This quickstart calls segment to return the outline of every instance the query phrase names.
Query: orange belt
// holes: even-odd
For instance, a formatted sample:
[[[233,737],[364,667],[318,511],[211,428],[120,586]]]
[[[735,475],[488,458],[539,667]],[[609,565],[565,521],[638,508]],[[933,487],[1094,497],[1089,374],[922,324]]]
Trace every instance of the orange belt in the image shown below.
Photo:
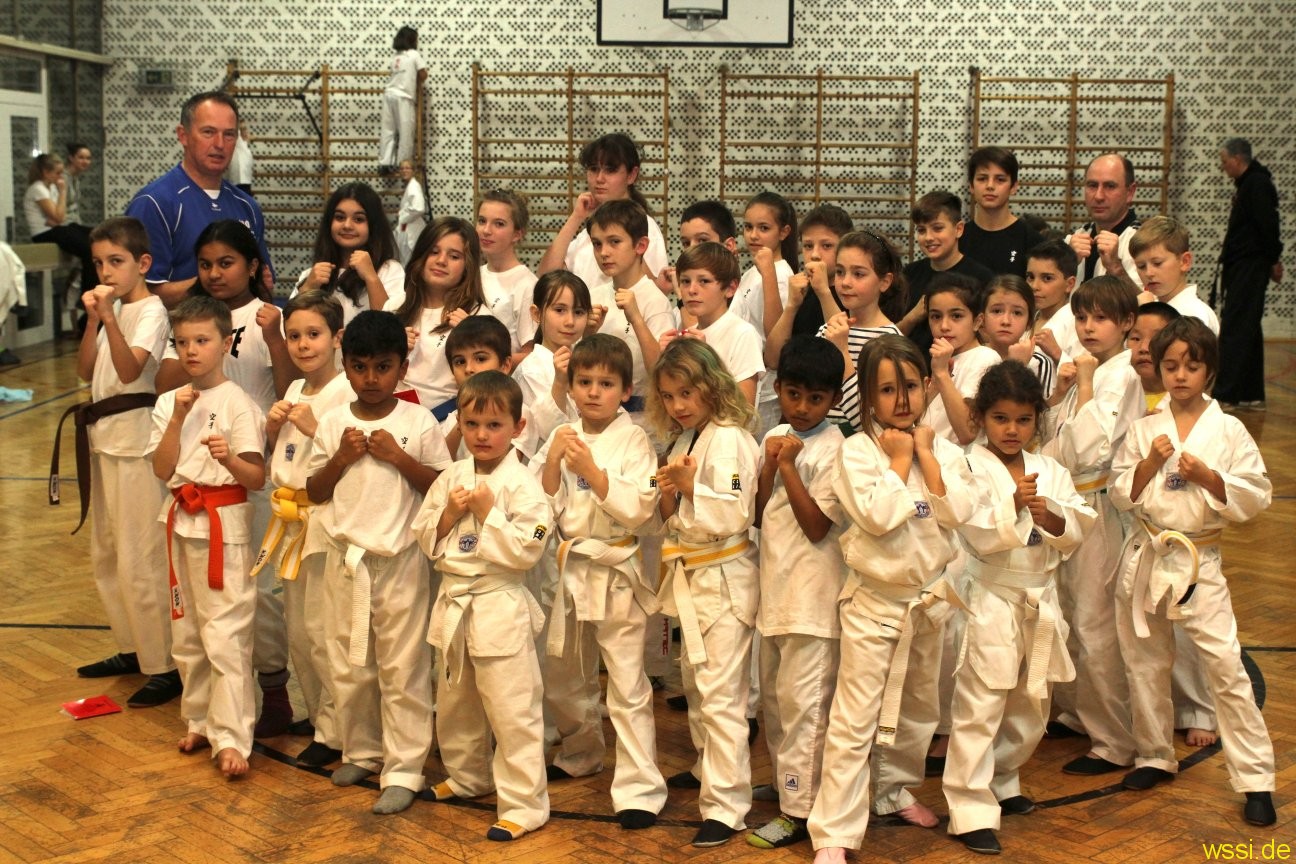
[[[247,489],[238,483],[218,486],[205,486],[189,483],[172,490],[174,500],[167,514],[167,547],[172,610],[172,620],[183,617],[183,605],[174,568],[171,548],[176,506],[192,515],[205,511],[209,519],[208,583],[211,590],[223,590],[223,538],[221,521],[216,508],[247,502]]]

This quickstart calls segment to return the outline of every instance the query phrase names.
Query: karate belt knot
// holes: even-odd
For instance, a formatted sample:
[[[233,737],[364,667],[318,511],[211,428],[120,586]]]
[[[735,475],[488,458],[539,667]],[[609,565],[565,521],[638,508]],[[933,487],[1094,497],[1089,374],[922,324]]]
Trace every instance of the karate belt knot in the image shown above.
[[[522,592],[528,604],[532,626],[532,636],[538,635],[544,620],[544,614],[536,600],[524,586],[512,579],[496,576],[461,577],[443,573],[442,598],[448,604],[442,620],[440,644],[444,650],[446,675],[447,679],[456,682],[462,680],[467,653],[467,638],[463,621],[474,596],[498,591],[513,590]]]
[[[80,508],[79,522],[71,534],[76,534],[86,521],[90,503],[91,475],[89,428],[101,419],[130,411],[154,407],[157,397],[155,393],[125,393],[90,402],[83,402],[69,407],[59,419],[52,453],[48,487],[49,505],[60,505],[60,450],[63,425],[69,416],[74,417],[74,438]]]
[[[1052,579],[1047,574],[1014,570],[989,564],[969,555],[966,572],[986,591],[1024,610],[1023,625],[1034,627],[1027,676],[1027,692],[1030,697],[1041,700],[1047,697],[1048,674],[1058,623],[1053,604],[1044,601],[1052,599],[1056,592]],[[957,663],[961,666],[967,651],[967,640],[964,638]]]
[[[705,567],[720,565],[744,557],[751,545],[750,540],[743,535],[737,539],[733,537],[707,544],[667,543],[662,545],[661,560],[663,569],[662,590],[666,585],[666,568],[673,563],[673,571],[670,576],[670,592],[680,624],[685,649],[690,663],[695,666],[706,662],[707,655],[688,580],[688,572]]]
[[[188,483],[171,491],[174,499],[168,510],[166,527],[169,580],[173,620],[184,617],[183,604],[175,573],[172,552],[172,539],[177,506],[190,515],[206,512],[209,522],[208,583],[210,590],[223,590],[223,533],[218,508],[247,502],[247,489],[239,484],[208,486]]]
[[[302,530],[286,545],[281,558],[281,565],[278,570],[278,578],[287,581],[296,580],[300,568],[309,525],[310,513],[316,504],[310,500],[305,490],[293,489],[289,487],[279,487],[271,494],[270,503],[272,516],[250,575],[255,577],[269,561],[271,556],[286,536],[288,523],[302,523]]]
[[[1139,523],[1150,539],[1149,543],[1139,550],[1132,593],[1134,630],[1138,637],[1145,638],[1150,634],[1146,618],[1147,613],[1154,612],[1163,597],[1168,593],[1175,599],[1172,605],[1178,607],[1186,603],[1197,580],[1200,563],[1200,548],[1218,545],[1222,532],[1218,530],[1193,534],[1162,528],[1140,518]]]
[[[966,607],[950,582],[943,576],[927,586],[915,591],[914,587],[872,579],[855,572],[861,585],[882,595],[902,602],[907,601],[906,607],[896,623],[900,632],[887,675],[879,717],[878,730],[875,739],[879,745],[889,746],[895,743],[903,691],[908,669],[910,648],[914,634],[914,619],[917,612],[925,611],[939,602],[946,602],[962,610]]]
[[[607,541],[591,538],[564,538],[559,530],[560,541],[557,550],[558,580],[549,622],[550,627],[546,643],[546,654],[562,658],[564,651],[568,598],[572,599],[576,608],[578,620],[603,621],[606,615],[606,598],[609,579],[606,568],[620,572],[627,576],[640,603],[648,602],[650,608],[656,604],[655,597],[636,577],[626,563],[639,552],[637,536],[629,535]],[[586,584],[575,586],[571,583],[580,581],[587,573],[589,577]],[[597,573],[591,573],[591,564],[600,566]],[[580,599],[575,596],[574,587],[580,589]]]

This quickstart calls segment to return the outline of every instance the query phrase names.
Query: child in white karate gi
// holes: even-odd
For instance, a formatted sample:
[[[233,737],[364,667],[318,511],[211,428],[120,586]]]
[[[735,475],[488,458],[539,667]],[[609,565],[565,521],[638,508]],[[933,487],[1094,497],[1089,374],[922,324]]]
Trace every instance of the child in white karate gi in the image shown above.
[[[975,501],[970,469],[962,450],[918,422],[926,406],[927,365],[918,348],[904,337],[885,335],[869,341],[857,362],[864,432],[847,439],[838,456],[833,486],[852,524],[841,539],[849,574],[839,598],[841,660],[823,759],[824,777],[807,824],[818,864],[845,861],[845,850],[861,848],[870,810],[893,815],[921,827],[935,827],[937,817],[908,790],[923,783],[925,751],[939,720],[937,685],[943,626],[953,604],[962,604],[942,573],[956,551],[955,528],[971,517]]]
[[[1112,504],[1136,517],[1123,553],[1117,588],[1119,643],[1129,677],[1137,755],[1134,769],[1122,780],[1126,789],[1143,790],[1172,779],[1178,768],[1173,742],[1173,705],[1169,694],[1176,621],[1197,647],[1212,691],[1231,786],[1247,798],[1243,816],[1251,824],[1268,827],[1277,821],[1271,795],[1275,787],[1274,750],[1242,661],[1236,622],[1221,564],[1219,537],[1226,522],[1248,521],[1270,505],[1273,491],[1259,449],[1241,422],[1223,412],[1216,401],[1205,396],[1218,372],[1218,341],[1206,324],[1191,316],[1170,322],[1152,341],[1152,352],[1170,399],[1169,408],[1138,421],[1132,426],[1113,464]]]
[[[972,444],[969,453],[974,478],[984,493],[982,505],[959,530],[969,550],[964,594],[967,607],[952,704],[952,726],[943,784],[950,811],[949,832],[975,852],[999,852],[1000,813],[1026,814],[1036,805],[1020,791],[1019,771],[1043,737],[1048,711],[1050,682],[1074,678],[1074,670],[1065,647],[1067,631],[1057,598],[1055,577],[1059,564],[1077,545],[1096,515],[1074,489],[1069,472],[1052,459],[1029,451],[1046,408],[1043,385],[1036,374],[1021,362],[1009,359],[985,371],[971,407],[974,425],[982,431],[984,443]]]
[[[437,800],[497,793],[497,821],[487,830],[487,839],[507,842],[542,827],[550,816],[544,764],[541,676],[534,641],[543,624],[543,613],[524,583],[526,572],[541,558],[550,529],[551,509],[538,480],[520,461],[512,441],[523,432],[522,395],[517,383],[501,372],[482,371],[465,380],[459,391],[458,407],[463,446],[471,457],[458,461],[432,486],[412,527],[420,545],[442,575],[426,638],[442,652],[444,675],[439,684],[436,722],[441,758],[449,776],[432,789]]]
[[[546,697],[562,745],[547,773],[552,780],[602,771],[605,750],[596,666],[585,656],[586,631],[592,631],[608,674],[607,710],[616,734],[616,764],[611,793],[620,826],[630,829],[651,827],[666,799],[666,784],[657,766],[651,687],[645,673],[642,648],[647,617],[660,608],[655,594],[657,573],[645,574],[636,531],[651,519],[659,497],[653,480],[658,462],[650,439],[621,406],[633,393],[632,354],[622,339],[609,334],[594,334],[572,348],[567,376],[580,421],[556,429],[533,462],[557,516],[556,585],[544,665]]]
[[[746,428],[753,418],[752,405],[712,348],[697,338],[678,338],[665,349],[652,372],[648,412],[662,436],[675,435],[666,462],[657,472],[661,516],[667,524],[661,559],[666,570],[659,593],[665,613],[679,618],[683,639],[681,662],[683,682],[689,706],[690,734],[700,757],[690,773],[699,789],[699,804],[704,821],[692,842],[695,847],[720,846],[742,827],[751,802],[750,757],[746,711],[751,680],[750,656],[758,599],[756,549],[747,536],[753,523],[758,447]],[[678,774],[671,785],[682,785]]]

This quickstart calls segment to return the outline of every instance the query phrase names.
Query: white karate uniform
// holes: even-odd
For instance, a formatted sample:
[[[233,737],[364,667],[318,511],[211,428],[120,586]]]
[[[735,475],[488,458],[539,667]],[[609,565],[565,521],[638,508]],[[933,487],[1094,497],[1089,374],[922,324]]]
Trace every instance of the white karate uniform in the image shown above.
[[[1123,351],[1099,366],[1094,372],[1092,400],[1076,411],[1077,387],[1073,387],[1060,404],[1049,411],[1043,430],[1046,441],[1041,451],[1070,470],[1077,490],[1098,515],[1095,523],[1071,557],[1061,565],[1058,582],[1063,611],[1071,628],[1069,646],[1076,669],[1075,685],[1059,687],[1054,691],[1062,722],[1088,734],[1094,754],[1118,765],[1129,765],[1135,756],[1130,717],[1129,690],[1116,637],[1114,583],[1126,526],[1108,498],[1111,462],[1131,423],[1144,415],[1145,405],[1141,383],[1130,362],[1130,352]]]
[[[991,368],[1001,363],[1002,359],[994,349],[983,345],[975,345],[951,358],[951,377],[961,396],[966,400],[974,399],[982,377]],[[943,398],[938,394],[929,400],[922,422],[934,429],[937,435],[960,446],[955,433]]]
[[[1239,419],[1226,415],[1213,400],[1183,440],[1170,409],[1134,422],[1113,464],[1112,502],[1138,519],[1124,548],[1117,589],[1119,642],[1129,676],[1137,754],[1135,765],[1178,771],[1173,741],[1173,712],[1169,686],[1175,620],[1198,648],[1213,694],[1231,788],[1240,793],[1275,790],[1274,751],[1242,662],[1236,622],[1222,569],[1218,536],[1226,523],[1247,521],[1271,505],[1272,489],[1260,451]],[[1136,465],[1151,451],[1154,438],[1166,434],[1176,450],[1134,499],[1132,489]],[[1220,475],[1228,497],[1223,501],[1179,475],[1179,459],[1186,451]],[[1176,541],[1166,545],[1165,530],[1179,531],[1194,543],[1200,558],[1192,598],[1182,601],[1191,582],[1192,554]]]
[[[841,541],[848,569],[847,581],[838,598],[841,629],[841,660],[823,759],[823,780],[807,824],[814,848],[860,848],[867,825],[872,784],[874,813],[891,814],[916,802],[907,788],[923,783],[925,753],[939,718],[936,682],[943,622],[959,598],[942,574],[958,548],[954,529],[971,517],[977,497],[963,450],[938,437],[933,444],[947,494],[938,498],[926,489],[916,457],[904,480],[890,470],[890,460],[866,433],[848,438],[839,453],[832,484],[851,522]]]
[[[119,653],[136,653],[141,672],[150,676],[173,670],[168,592],[165,577],[165,536],[158,529],[155,517],[166,494],[164,484],[153,474],[151,462],[145,455],[152,426],[150,409],[140,408],[100,419],[88,429],[91,452],[91,562],[97,588]],[[128,393],[153,393],[157,370],[169,337],[168,315],[160,299],[151,295],[141,300],[117,306],[116,317],[127,346],[149,352],[140,375],[131,384],[122,383],[113,364],[105,330],[99,330],[91,386],[92,401]]]
[[[699,803],[702,816],[741,830],[751,802],[750,761],[746,715],[751,678],[751,648],[758,601],[757,551],[746,535],[753,522],[758,456],[757,444],[745,429],[708,422],[700,433],[688,429],[674,441],[667,459],[690,452],[697,464],[692,500],[680,498],[676,511],[667,521],[662,556],[665,573],[659,591],[664,613],[679,618],[683,640],[681,663],[683,683],[689,706],[690,733],[699,757],[692,771],[701,781]]]
[[[511,330],[512,348],[515,353],[533,339],[536,331],[536,324],[532,319],[530,312],[533,301],[535,284],[538,280],[535,274],[522,263],[506,271],[496,272],[489,269],[488,265],[483,264],[480,269],[484,296],[490,297],[500,294],[510,297],[513,307],[511,318],[514,324]],[[501,314],[500,320],[508,323]]]
[[[381,105],[378,164],[385,166],[397,166],[400,162],[414,158],[416,120],[415,116],[418,72],[428,67],[416,48],[395,53],[392,61],[390,74]]]
[[[423,497],[394,466],[366,454],[344,471],[321,515],[331,533],[309,532],[307,553],[324,552],[324,607],[327,651],[334,685],[344,762],[381,772],[380,787],[397,786],[418,792],[426,785],[422,770],[432,745],[431,653],[422,637],[430,600],[429,566],[417,546],[410,526]],[[427,411],[399,399],[388,416],[374,421],[357,418],[348,403],[335,408],[320,419],[307,464],[308,477],[321,470],[338,450],[344,429],[351,427],[370,435],[380,429],[388,431],[411,458],[442,472],[452,463],[439,429]]]
[[[388,259],[378,269],[376,274],[389,298],[382,309],[395,310],[403,303],[405,295],[405,272],[401,261],[394,259]],[[350,323],[359,312],[370,309],[368,291],[362,291],[357,302],[353,302],[346,294],[335,290],[334,295],[342,305],[344,327]],[[296,285],[290,294],[290,299],[297,296],[310,273],[312,268],[307,268],[300,274]],[[341,351],[335,355],[339,370],[341,367]],[[345,267],[339,270],[337,274],[339,278],[347,271]]]
[[[570,243],[564,257],[564,268],[579,277],[591,291],[599,284],[607,280],[593,251],[592,241],[586,229],[582,229]],[[659,225],[651,213],[647,217],[649,245],[643,257],[644,262],[651,273],[655,276],[671,263],[664,238]]]
[[[832,485],[838,453],[845,439],[840,429],[826,420],[818,427],[799,434],[788,424],[775,425],[766,435],[759,450],[764,461],[764,442],[773,436],[795,435],[805,442],[795,465],[811,498],[834,524],[819,542],[809,540],[795,517],[780,473],[776,472],[773,488],[762,515],[760,534],[760,668],[766,736],[771,762],[772,785],[779,791],[781,813],[807,819],[820,784],[823,750],[840,657],[840,628],[836,603],[847,574],[839,540],[847,521]]]
[[[760,337],[763,352],[766,332],[764,318],[764,281],[756,267],[752,265],[742,276],[730,306],[730,311],[753,326]],[[775,369],[767,369],[760,382],[755,406],[759,417],[758,434],[762,435],[777,424],[781,413],[773,386]],[[789,263],[780,257],[774,264],[776,282],[781,304],[786,306],[788,301],[788,284],[793,272]]]
[[[583,652],[584,634],[591,631],[608,672],[607,708],[616,737],[616,764],[611,791],[614,812],[635,809],[658,813],[666,801],[666,784],[656,764],[656,732],[653,718],[652,689],[644,670],[642,647],[647,617],[658,610],[656,574],[644,573],[636,531],[653,517],[658,497],[653,479],[657,468],[656,454],[646,433],[622,410],[600,434],[585,434],[579,422],[573,425],[608,478],[608,494],[600,501],[587,482],[563,465],[559,490],[548,498],[557,516],[556,567],[560,578],[549,620],[549,642],[544,660],[545,697],[562,744],[553,764],[577,777],[602,771],[605,746],[600,708],[597,664]],[[537,455],[532,467],[542,473],[553,440],[552,436]]]
[[[422,184],[417,177],[411,177],[404,190],[399,207],[395,235],[397,249],[402,267],[408,264],[415,243],[426,226],[427,203]]]
[[[965,596],[967,608],[952,708],[953,723],[942,786],[950,809],[949,833],[957,835],[985,828],[1000,829],[1000,801],[1020,795],[1019,769],[1030,757],[1043,736],[1049,712],[1049,683],[1074,678],[1074,669],[1065,646],[1068,629],[1058,602],[1055,575],[1060,562],[1074,550],[1096,515],[1075,490],[1069,472],[1049,457],[1023,451],[1023,474],[1037,474],[1036,487],[1050,512],[1065,519],[1064,531],[1055,536],[1035,524],[1028,509],[1013,506],[1017,486],[1003,462],[982,445],[973,445],[968,456],[984,502],[958,531],[970,550]]]
[[[336,701],[327,654],[324,611],[325,583],[323,554],[304,555],[308,531],[328,532],[319,507],[305,503],[305,485],[313,440],[288,421],[279,430],[269,467],[272,492],[271,533],[281,526],[282,533],[273,552],[267,549],[264,540],[253,569],[273,562],[281,582],[290,655],[308,714],[315,728],[315,740],[339,751],[343,746],[336,713]],[[337,374],[317,394],[304,395],[305,379],[294,379],[283,398],[292,404],[308,404],[317,423],[330,411],[355,399],[345,375]],[[299,500],[285,506],[276,499],[289,497],[298,492]]]
[[[222,590],[212,590],[208,577],[209,556],[218,553],[210,548],[210,525],[206,512],[191,514],[176,506],[174,517],[172,560],[182,614],[172,611],[172,653],[184,686],[180,709],[189,733],[203,735],[211,742],[213,755],[232,747],[245,758],[250,755],[256,707],[252,684],[253,619],[256,608],[256,585],[250,577],[252,503],[219,506],[223,545]],[[174,490],[190,483],[205,487],[235,484],[233,475],[212,457],[202,438],[218,433],[227,441],[231,454],[264,453],[264,417],[254,401],[232,381],[200,391],[181,427],[178,463],[166,486]],[[176,390],[158,397],[147,453],[155,452],[174,412]],[[165,524],[173,502],[168,497],[157,519]]]
[[[497,792],[498,817],[534,831],[548,820],[549,806],[544,763],[541,675],[533,641],[545,618],[538,604],[523,584],[525,571],[534,566],[544,551],[553,516],[540,484],[511,449],[490,474],[478,474],[473,458],[457,461],[432,486],[414,521],[413,533],[442,576],[427,632],[427,640],[441,651],[446,675],[439,684],[437,727],[441,758],[455,794],[467,798]],[[466,512],[439,541],[436,528],[453,488],[471,489],[487,484],[495,498],[485,521]],[[489,738],[496,738],[493,756]]]

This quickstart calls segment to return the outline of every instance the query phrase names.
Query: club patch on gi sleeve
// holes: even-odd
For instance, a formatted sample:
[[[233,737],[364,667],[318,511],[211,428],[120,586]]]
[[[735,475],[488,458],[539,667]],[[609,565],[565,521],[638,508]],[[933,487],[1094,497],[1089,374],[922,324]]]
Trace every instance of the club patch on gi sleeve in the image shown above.
[[[739,474],[736,473],[731,476],[731,491],[742,491],[741,482]]]
[[[533,533],[533,538],[536,540],[543,540],[547,533],[547,528],[543,525],[537,525]]]

